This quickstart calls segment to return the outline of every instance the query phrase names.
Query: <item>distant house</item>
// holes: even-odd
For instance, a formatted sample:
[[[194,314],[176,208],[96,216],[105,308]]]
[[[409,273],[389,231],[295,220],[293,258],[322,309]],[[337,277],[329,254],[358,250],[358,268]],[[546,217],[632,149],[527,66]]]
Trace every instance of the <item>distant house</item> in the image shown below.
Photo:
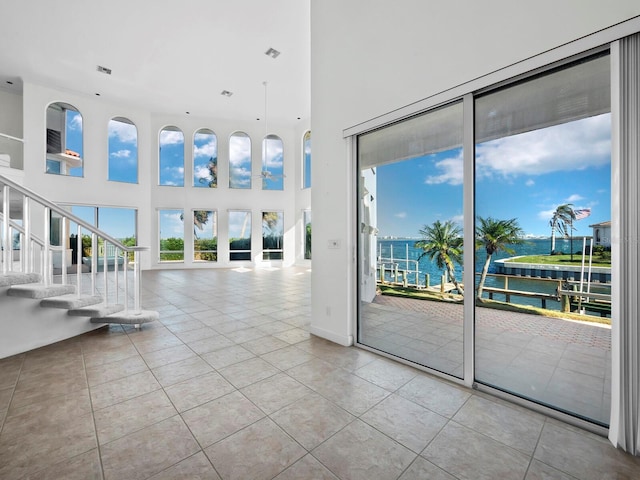
[[[607,221],[603,222],[597,223],[588,226],[593,229],[593,233],[594,245],[601,245],[605,247],[611,247],[611,221]]]

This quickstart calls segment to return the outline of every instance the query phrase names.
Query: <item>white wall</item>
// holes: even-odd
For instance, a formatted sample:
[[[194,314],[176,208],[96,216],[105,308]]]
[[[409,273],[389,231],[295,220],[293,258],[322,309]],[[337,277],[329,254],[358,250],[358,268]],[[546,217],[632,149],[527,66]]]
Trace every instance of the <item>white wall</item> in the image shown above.
[[[312,332],[343,344],[351,344],[355,313],[355,238],[353,180],[354,167],[350,143],[343,138],[342,130],[464,83],[640,14],[640,3],[635,0],[608,2],[578,0],[523,2],[508,0],[491,0],[462,2],[410,0],[391,2],[380,0],[325,0],[311,3],[311,100],[313,143],[313,182],[312,199],[314,224],[312,290]],[[328,240],[339,240],[340,249],[328,249]]]
[[[23,138],[23,120],[22,97],[20,95],[0,89],[0,133],[19,138]],[[23,165],[23,146],[21,142],[5,138],[0,137],[0,153],[6,154],[10,155],[10,167],[16,169],[21,169]]]

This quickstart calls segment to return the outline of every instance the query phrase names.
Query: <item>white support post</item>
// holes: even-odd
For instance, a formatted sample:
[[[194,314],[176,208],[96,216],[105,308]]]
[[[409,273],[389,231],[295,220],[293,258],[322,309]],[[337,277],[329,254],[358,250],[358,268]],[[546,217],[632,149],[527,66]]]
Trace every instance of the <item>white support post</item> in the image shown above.
[[[77,295],[79,298],[82,294],[82,287],[83,265],[83,253],[82,230],[82,226],[77,224],[76,252],[76,265],[77,287]]]
[[[96,279],[98,263],[97,259],[99,254],[98,249],[97,235],[94,233],[92,233],[91,236],[92,253],[91,254],[91,295],[96,295]]]
[[[104,295],[104,299],[105,303],[109,304],[108,295],[108,258],[107,254],[108,250],[108,246],[107,241],[103,239],[103,273]]]
[[[50,226],[50,212],[51,212],[49,207],[44,207],[44,235],[43,241],[44,245],[43,250],[43,258],[42,272],[44,284],[47,286],[51,284],[51,264],[50,233],[51,235]]]
[[[134,255],[134,314],[141,314],[140,300],[141,294],[141,276],[140,253],[138,250],[135,250]]]
[[[3,274],[7,274],[11,269],[11,256],[10,227],[10,187],[4,184],[3,189],[3,212],[2,245],[2,251],[3,255],[2,262],[2,270]]]
[[[32,257],[33,248],[31,234],[31,224],[30,201],[29,197],[25,195],[23,198],[23,220],[24,236],[22,244],[21,242],[22,255],[24,263],[23,267],[25,273],[31,273],[33,269],[33,255]]]
[[[61,264],[62,284],[67,285],[67,249],[68,233],[67,218],[63,216],[61,218],[61,240],[60,238],[61,246]]]

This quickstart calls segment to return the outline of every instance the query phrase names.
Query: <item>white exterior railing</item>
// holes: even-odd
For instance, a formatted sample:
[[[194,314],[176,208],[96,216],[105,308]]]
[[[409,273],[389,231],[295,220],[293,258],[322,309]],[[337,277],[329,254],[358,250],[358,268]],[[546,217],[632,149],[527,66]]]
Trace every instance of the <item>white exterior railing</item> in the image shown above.
[[[69,227],[71,221],[77,225],[77,243],[76,276],[77,296],[83,295],[83,278],[82,245],[83,231],[91,235],[90,295],[98,295],[98,285],[102,284],[102,295],[105,303],[123,303],[125,311],[130,311],[130,297],[133,297],[133,313],[140,313],[141,281],[140,253],[149,247],[127,246],[90,224],[55,204],[0,174],[0,188],[2,192],[1,235],[1,255],[2,274],[14,272],[39,273],[45,285],[54,284],[54,252],[60,252],[60,282],[67,284],[69,262],[66,244],[70,236]],[[60,246],[51,245],[51,218],[54,213],[61,218],[60,225]],[[39,226],[32,220],[37,214],[41,214],[41,236],[34,233]],[[98,278],[100,258],[102,262],[102,281]],[[11,219],[12,207],[21,214]],[[130,287],[129,274],[130,269],[133,274],[133,285]],[[17,261],[14,257],[14,251],[18,251],[19,257]],[[113,295],[109,295],[110,288],[114,288]],[[124,281],[119,282],[121,272]],[[133,264],[128,260],[133,256]],[[122,266],[122,272],[119,271],[120,262]],[[108,272],[112,264],[113,270]],[[34,213],[34,208],[40,210]]]

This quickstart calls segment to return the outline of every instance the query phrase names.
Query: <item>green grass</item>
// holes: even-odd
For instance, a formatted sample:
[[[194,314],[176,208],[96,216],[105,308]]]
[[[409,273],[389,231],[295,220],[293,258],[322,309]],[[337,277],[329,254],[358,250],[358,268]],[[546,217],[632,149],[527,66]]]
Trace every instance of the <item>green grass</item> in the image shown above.
[[[564,265],[581,266],[582,262],[582,257],[578,254],[574,254],[572,262],[571,259],[571,255],[567,254],[560,255],[540,255],[526,256],[509,260],[516,263],[552,264],[559,265]],[[600,267],[610,267],[611,263],[610,259],[604,259],[595,255],[592,260],[592,265]],[[585,258],[585,265],[588,265],[588,258]]]
[[[582,315],[575,313],[568,313],[531,306],[520,305],[493,300],[484,299],[482,300],[476,300],[476,305],[480,307],[526,314],[543,316],[549,318],[555,318],[604,324],[611,325],[611,319],[587,314]],[[380,292],[384,295],[423,300],[452,303],[453,302],[462,304],[463,296],[458,294],[444,294],[429,292],[413,288],[409,288],[387,285],[377,285]]]

